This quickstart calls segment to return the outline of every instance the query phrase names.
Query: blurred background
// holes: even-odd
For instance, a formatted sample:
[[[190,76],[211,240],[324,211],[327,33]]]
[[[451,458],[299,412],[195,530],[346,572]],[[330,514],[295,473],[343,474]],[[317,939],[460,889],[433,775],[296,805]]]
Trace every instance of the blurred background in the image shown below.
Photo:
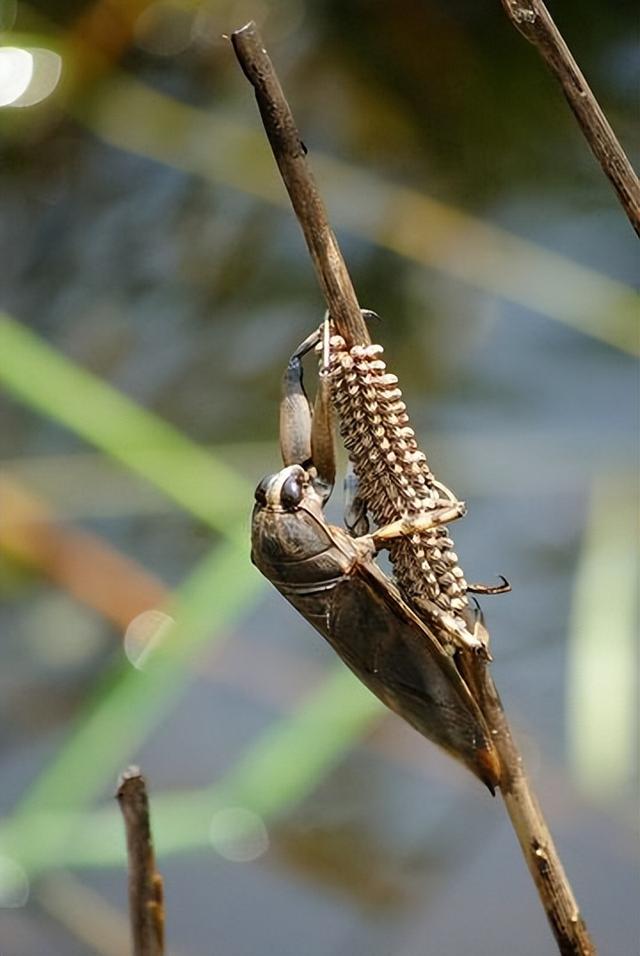
[[[113,796],[119,772],[137,762],[148,777],[159,864],[166,881],[168,951],[176,956],[461,956],[552,956],[555,946],[502,807],[464,770],[378,706],[249,563],[249,517],[256,483],[276,467],[279,376],[292,349],[319,321],[324,308],[301,236],[269,152],[251,92],[223,35],[256,18],[290,99],[363,304],[383,317],[375,331],[399,380],[431,468],[468,503],[469,516],[452,529],[468,580],[508,576],[514,593],[482,602],[493,641],[494,673],[585,917],[603,953],[631,954],[638,936],[637,747],[637,385],[636,239],[553,80],[495,2],[408,0],[399,3],[209,0],[4,0],[0,14],[2,313],[0,321],[0,946],[3,956],[119,956],[128,952],[124,835]],[[570,0],[552,11],[633,162],[639,157],[633,102],[640,70],[634,3]],[[339,490],[329,512],[341,521]]]

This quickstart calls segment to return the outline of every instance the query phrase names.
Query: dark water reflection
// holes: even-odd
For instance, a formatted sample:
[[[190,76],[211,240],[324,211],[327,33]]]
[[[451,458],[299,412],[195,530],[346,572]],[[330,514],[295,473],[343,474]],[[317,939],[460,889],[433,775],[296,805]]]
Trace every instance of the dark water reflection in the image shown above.
[[[602,640],[630,674],[637,662],[625,609],[635,599],[607,579],[586,606],[579,586],[594,559],[615,570],[629,552],[637,474],[637,367],[633,355],[605,341],[612,326],[628,328],[629,317],[601,314],[594,338],[558,321],[551,308],[526,308],[509,293],[508,263],[494,293],[455,280],[448,269],[426,268],[377,245],[376,196],[363,192],[342,195],[336,215],[371,215],[369,241],[344,231],[344,246],[362,302],[384,316],[379,332],[435,472],[469,504],[469,516],[454,532],[468,578],[488,580],[503,571],[514,585],[511,597],[485,601],[495,656],[494,671],[585,914],[604,953],[631,954],[636,944],[637,851],[630,821],[637,779],[634,682],[622,681],[608,732],[608,671],[589,685],[580,613],[605,613]],[[132,113],[129,150],[118,149],[93,128],[113,96],[122,130],[128,124],[116,86],[125,74],[181,101],[258,129],[253,103],[225,44],[209,38],[238,25],[249,9],[236,4],[197,4],[197,39],[169,57],[154,52],[126,26],[110,62],[100,64],[94,51],[52,103],[2,116],[4,308],[60,351],[204,445],[215,445],[251,484],[276,465],[276,407],[282,362],[321,314],[320,298],[293,216],[229,185],[218,184],[137,152],[140,116]],[[258,860],[240,865],[207,851],[164,859],[170,952],[187,955],[275,953],[281,956],[460,956],[540,956],[555,950],[500,805],[414,733],[390,717],[372,730],[298,803],[267,822],[271,849]],[[345,159],[368,174],[421,191],[622,283],[634,284],[638,261],[633,234],[574,127],[563,101],[531,51],[512,33],[500,10],[469,4],[306,4],[289,1],[272,17],[272,48],[312,149]],[[207,786],[225,773],[273,720],[293,710],[335,665],[326,647],[267,589],[234,626],[224,647],[197,656],[188,690],[172,703],[141,749],[124,750],[123,763],[140,762],[156,790]],[[120,657],[120,630],[7,552],[1,552],[0,807],[7,814],[61,747],[98,680]],[[67,521],[115,547],[172,587],[180,584],[213,544],[210,530],[8,391],[0,408],[0,445],[5,473]],[[34,885],[27,907],[0,910],[3,956],[124,952],[125,874],[109,869],[76,871],[83,890],[55,871]],[[630,6],[593,3],[562,9],[565,29],[626,144],[631,145]],[[73,28],[100,47],[95,25],[78,26],[78,5],[59,2],[56,28],[38,18],[53,11],[19,4],[24,24],[46,36]],[[198,143],[199,123],[179,129],[154,112],[144,119],[166,143]],[[541,302],[562,302],[582,291],[562,287],[562,263],[539,289]],[[576,733],[592,712],[603,716],[591,750],[576,745]]]

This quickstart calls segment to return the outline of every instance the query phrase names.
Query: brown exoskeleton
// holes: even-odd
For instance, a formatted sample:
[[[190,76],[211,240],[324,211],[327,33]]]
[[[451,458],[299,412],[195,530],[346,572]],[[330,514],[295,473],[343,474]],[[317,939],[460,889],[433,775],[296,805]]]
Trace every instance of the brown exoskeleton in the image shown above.
[[[280,438],[284,469],[263,479],[256,488],[252,525],[252,561],[294,607],[319,631],[353,672],[383,702],[424,735],[461,761],[494,792],[500,778],[500,764],[487,723],[455,663],[454,656],[423,615],[419,616],[375,562],[377,552],[414,534],[441,527],[465,514],[465,504],[446,496],[429,512],[410,515],[358,536],[326,522],[323,509],[335,481],[335,465],[327,375],[321,372],[313,416],[302,383],[301,356],[318,342],[319,333],[313,334],[292,356],[285,375],[280,422]],[[328,346],[328,325],[325,321],[325,350]],[[351,527],[359,528],[352,514]]]

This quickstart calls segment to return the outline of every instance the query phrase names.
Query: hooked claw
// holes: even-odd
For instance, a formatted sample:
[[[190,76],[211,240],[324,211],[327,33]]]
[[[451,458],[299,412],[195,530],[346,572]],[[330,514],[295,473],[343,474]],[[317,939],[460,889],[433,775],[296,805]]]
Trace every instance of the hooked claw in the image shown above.
[[[467,591],[476,594],[492,595],[506,593],[510,592],[512,589],[510,583],[501,573],[498,577],[502,579],[502,584],[493,586],[481,584],[472,584],[467,586]]]
[[[302,364],[299,356],[294,354],[289,361],[283,380],[283,388],[280,409],[280,445],[283,462],[285,466],[308,463],[311,458],[311,408],[303,384]]]
[[[301,343],[290,358],[284,377],[280,410],[280,444],[283,461],[286,466],[297,464],[311,470],[314,486],[325,502],[329,498],[335,479],[335,453],[333,445],[333,428],[330,398],[330,383],[327,375],[321,372],[316,393],[315,406],[313,412],[303,385],[302,358],[318,344],[324,335],[328,346],[328,316],[324,323]]]
[[[330,381],[327,373],[329,362],[330,316],[327,310],[322,324],[301,342],[290,358],[283,378],[282,395],[280,407],[280,445],[282,458],[285,466],[298,464],[307,469],[312,469],[314,486],[325,502],[330,495],[335,481],[335,454],[333,432],[333,419],[330,390]],[[303,382],[302,359],[321,342],[323,343],[322,362],[313,410],[306,394]],[[375,312],[361,309],[365,322],[379,318]]]

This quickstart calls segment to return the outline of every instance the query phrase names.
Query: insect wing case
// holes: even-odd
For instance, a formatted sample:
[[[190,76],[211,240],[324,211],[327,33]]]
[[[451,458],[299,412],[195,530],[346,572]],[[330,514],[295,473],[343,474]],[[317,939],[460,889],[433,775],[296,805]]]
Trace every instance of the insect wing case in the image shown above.
[[[499,763],[485,720],[450,656],[446,654],[426,626],[404,602],[393,585],[373,561],[360,555],[353,540],[340,529],[326,524],[302,507],[294,512],[274,512],[258,505],[254,510],[252,526],[252,561],[294,607],[321,633],[351,670],[378,698],[428,738],[460,760],[493,791],[499,780]]]

